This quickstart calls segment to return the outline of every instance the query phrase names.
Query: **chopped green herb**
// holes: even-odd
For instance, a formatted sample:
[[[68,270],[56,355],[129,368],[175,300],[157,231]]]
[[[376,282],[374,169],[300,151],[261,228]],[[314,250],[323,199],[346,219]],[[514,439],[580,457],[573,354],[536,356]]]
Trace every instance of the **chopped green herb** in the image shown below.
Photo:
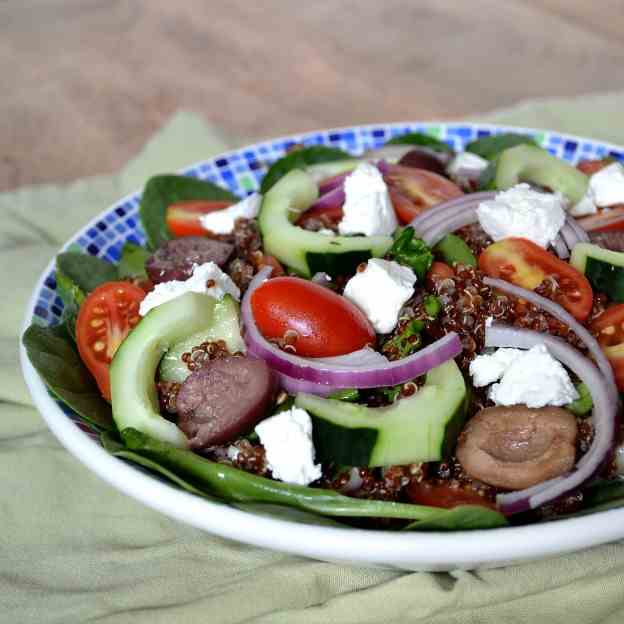
[[[579,398],[565,406],[569,411],[578,416],[582,416],[587,414],[593,409],[593,402],[590,390],[583,382],[578,382],[575,387],[579,395]]]
[[[433,255],[430,248],[422,239],[415,237],[415,231],[413,227],[407,226],[397,235],[393,244],[388,253],[390,257],[399,263],[410,267],[414,270],[419,280],[423,280],[433,261]]]
[[[339,390],[329,395],[328,398],[343,401],[352,402],[356,402],[359,398],[359,390],[355,388],[351,388],[349,389],[345,389]]]

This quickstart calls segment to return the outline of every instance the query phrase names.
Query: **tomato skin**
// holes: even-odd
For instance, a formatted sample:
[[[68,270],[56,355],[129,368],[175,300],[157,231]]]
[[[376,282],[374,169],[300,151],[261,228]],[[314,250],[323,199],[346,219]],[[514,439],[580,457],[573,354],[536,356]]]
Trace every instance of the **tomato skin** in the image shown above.
[[[346,354],[375,342],[375,332],[365,315],[350,301],[325,287],[297,277],[278,277],[267,281],[255,290],[251,298],[251,308],[258,328],[264,337],[270,340],[282,340],[288,331],[296,332],[293,338],[287,342],[293,346],[297,355],[308,357],[328,357]]]
[[[613,369],[618,390],[624,391],[624,304],[617,304],[610,307],[594,320],[590,327],[591,332],[595,335]]]
[[[266,254],[262,254],[257,266],[258,270],[263,267],[268,266],[272,268],[271,277],[276,277],[285,275],[285,270],[281,264],[274,256]]]
[[[342,203],[331,206],[311,208],[302,213],[294,224],[300,227],[304,227],[309,220],[318,220],[325,225],[337,225],[343,216]]]
[[[561,297],[557,302],[581,322],[587,318],[591,310],[593,302],[593,292],[590,284],[586,277],[568,263],[561,260],[531,241],[521,238],[507,238],[492,244],[481,253],[478,260],[480,270],[491,277],[503,279],[528,290],[533,290],[548,276],[554,276],[561,286]]]
[[[495,504],[481,496],[475,491],[466,488],[456,487],[452,487],[448,484],[438,484],[426,482],[419,482],[413,481],[407,487],[407,495],[411,503],[421,505],[450,509],[460,505],[479,505],[492,509],[496,509]]]
[[[387,172],[384,176],[398,219],[404,224],[411,222],[418,214],[431,207],[463,195],[463,191],[455,184],[446,178],[430,171],[401,165],[389,165]]]
[[[431,266],[427,274],[427,280],[441,279],[453,277],[455,273],[452,267],[445,263],[440,261],[434,261]]]
[[[111,401],[109,371],[110,363],[118,347],[129,332],[139,321],[139,305],[147,293],[142,289],[128,281],[105,282],[90,293],[80,307],[76,325],[76,337],[78,349],[81,358],[94,377],[102,395],[106,400]]]
[[[594,174],[603,169],[611,164],[616,161],[609,158],[604,159],[590,159],[581,161],[577,165],[577,169],[583,173],[589,176]]]
[[[588,215],[577,219],[578,223],[588,232],[607,232],[624,230],[624,204],[617,204],[605,209],[599,210],[596,214]]]
[[[226,201],[196,200],[184,200],[170,205],[167,209],[166,216],[166,223],[168,228],[172,235],[176,237],[193,236],[201,236],[206,234],[206,229],[201,225],[200,216],[229,207],[234,202]]]

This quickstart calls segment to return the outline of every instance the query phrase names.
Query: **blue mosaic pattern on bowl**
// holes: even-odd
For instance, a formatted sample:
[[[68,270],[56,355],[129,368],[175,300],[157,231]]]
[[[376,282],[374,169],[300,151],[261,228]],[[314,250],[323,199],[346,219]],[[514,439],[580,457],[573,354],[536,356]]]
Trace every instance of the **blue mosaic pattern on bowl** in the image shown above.
[[[508,132],[518,132],[517,128],[461,123],[401,123],[397,124],[379,124],[314,132],[267,141],[233,151],[208,161],[198,163],[185,170],[183,174],[213,182],[242,197],[257,190],[269,165],[284,154],[293,144],[300,143],[307,145],[326,145],[340,148],[356,156],[370,149],[380,147],[391,138],[410,132],[423,132],[442,140],[456,150],[462,150],[467,143],[477,138]],[[138,193],[115,204],[94,222],[75,235],[66,245],[113,262],[118,262],[124,242],[145,244],[145,237],[138,215],[140,197]],[[579,139],[545,131],[531,130],[526,132],[552,154],[573,163],[586,159],[610,156],[624,161],[624,151],[589,140]],[[62,301],[57,297],[55,275],[50,272],[39,292],[33,314],[33,322],[48,325],[58,322],[62,314]],[[65,413],[85,431],[89,427],[71,410],[61,402],[57,401]]]

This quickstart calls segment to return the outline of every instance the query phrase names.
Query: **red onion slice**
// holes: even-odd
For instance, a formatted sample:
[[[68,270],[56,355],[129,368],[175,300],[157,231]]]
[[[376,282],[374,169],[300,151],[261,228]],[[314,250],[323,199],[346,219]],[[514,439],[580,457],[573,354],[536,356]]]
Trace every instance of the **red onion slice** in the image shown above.
[[[426,210],[413,219],[410,224],[415,230],[419,234],[436,224],[444,223],[449,217],[465,210],[469,210],[476,209],[480,202],[494,199],[496,192],[480,192],[464,195],[443,203],[438,204]]]
[[[588,451],[570,473],[524,490],[497,496],[497,505],[506,515],[537,508],[544,504],[555,500],[581,486],[598,472],[611,453],[615,438],[617,407],[617,401],[613,397],[607,382],[595,364],[561,339],[545,334],[494,323],[485,329],[485,347],[528,349],[539,344],[545,345],[551,355],[576,374],[590,389],[594,405],[593,416],[594,438]]]
[[[322,195],[312,204],[311,204],[307,210],[310,211],[315,209],[322,210],[342,205],[345,200],[345,193],[342,185],[336,187]]]
[[[486,277],[482,280],[486,285],[509,295],[525,300],[548,313],[571,329],[584,344],[604,377],[613,400],[617,402],[618,394],[611,365],[597,341],[584,326],[579,323],[575,318],[558,304],[533,292],[512,284],[503,280]]]
[[[342,188],[346,178],[351,172],[349,171],[332,176],[323,180],[319,184],[319,195],[322,196],[331,191],[337,188]]]
[[[436,245],[445,236],[461,228],[474,223],[478,221],[477,209],[480,203],[492,199],[496,193],[476,193],[467,195],[447,203],[438,205],[415,218],[410,224],[427,244],[432,247]],[[570,256],[570,249],[559,232],[552,244],[558,257],[565,260]],[[435,213],[435,216],[427,217],[430,213]]]
[[[353,388],[369,388],[401,384],[420,376],[432,369],[457,356],[462,350],[461,341],[456,333],[452,332],[425,348],[406,358],[390,362],[370,349],[361,350],[338,358],[306,358],[286,353],[265,339],[258,329],[254,321],[250,301],[255,289],[267,279],[271,271],[271,267],[264,267],[253,279],[242,300],[241,311],[242,320],[245,327],[245,340],[250,352],[257,357],[264,359],[271,368],[277,372],[295,379],[330,386],[334,389]]]
[[[329,385],[316,383],[294,378],[284,374],[277,372],[276,375],[281,388],[290,395],[296,395],[300,393],[312,394],[325,397],[340,389]],[[256,354],[250,351],[249,351],[252,356]]]

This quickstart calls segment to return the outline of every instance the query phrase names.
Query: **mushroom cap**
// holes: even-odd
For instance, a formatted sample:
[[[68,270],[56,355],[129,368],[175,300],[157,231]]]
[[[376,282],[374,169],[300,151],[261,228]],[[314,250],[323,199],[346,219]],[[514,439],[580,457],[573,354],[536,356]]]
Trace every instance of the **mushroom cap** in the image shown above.
[[[568,472],[575,465],[577,425],[575,416],[566,410],[556,407],[531,408],[521,405],[507,407],[501,406],[482,409],[467,423],[459,439],[456,454],[466,473],[473,478],[499,488],[511,490],[524,489]]]

